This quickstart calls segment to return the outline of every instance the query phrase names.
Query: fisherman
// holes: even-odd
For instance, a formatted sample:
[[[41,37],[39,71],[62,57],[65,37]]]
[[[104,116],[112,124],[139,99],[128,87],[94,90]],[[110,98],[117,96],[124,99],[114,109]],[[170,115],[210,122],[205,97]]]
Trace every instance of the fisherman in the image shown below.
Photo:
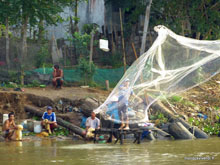
[[[63,84],[63,70],[61,69],[59,69],[59,65],[54,65],[53,78],[52,83],[53,81],[53,86],[56,88],[60,88],[60,90]]]
[[[12,112],[11,111],[8,115],[9,120],[8,118],[4,123],[2,131],[3,129],[3,137],[4,137],[6,141],[11,140],[13,140],[12,137],[15,132],[16,129],[17,131],[18,127],[15,123],[14,119],[15,119],[14,113]]]
[[[139,103],[142,103],[143,101],[140,97],[136,96],[133,91],[130,87],[129,84],[130,86],[130,81],[129,79],[125,79],[125,80],[119,87],[118,105],[118,112],[120,117],[121,123],[121,127],[118,129],[122,130],[121,129],[127,130],[131,129],[129,127],[128,110],[128,105],[129,97],[132,96],[133,96],[139,100]]]
[[[110,119],[114,124],[113,128],[114,127],[115,128],[119,128],[120,126],[120,119],[118,111],[118,97],[116,96],[112,96],[109,101],[106,108],[107,108],[106,112],[107,116],[108,114]]]
[[[47,112],[44,112],[43,116],[42,117],[43,121],[41,122],[42,126],[46,128],[50,135],[53,131],[55,127],[56,128],[57,127],[56,116],[54,112],[52,112],[53,108],[51,106],[47,106]]]
[[[94,137],[94,134],[91,132],[94,131],[96,129],[100,129],[100,121],[96,116],[95,112],[92,111],[91,113],[91,117],[87,118],[86,123],[86,137],[90,138]]]

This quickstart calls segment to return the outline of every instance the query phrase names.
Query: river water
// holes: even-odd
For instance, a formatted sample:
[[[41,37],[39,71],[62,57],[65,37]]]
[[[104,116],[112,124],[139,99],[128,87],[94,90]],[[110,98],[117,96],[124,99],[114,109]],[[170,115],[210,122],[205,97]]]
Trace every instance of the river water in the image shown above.
[[[112,164],[110,165],[122,164],[155,165],[186,164],[192,165],[197,164],[205,165],[208,164],[220,164],[220,138],[216,137],[213,137],[206,140],[183,140],[161,141],[147,141],[140,144],[133,144],[132,141],[125,141],[124,145],[116,144],[99,144],[87,143],[80,141],[74,141],[70,140],[62,141],[47,139],[39,141],[7,142],[0,142],[0,165],[13,164],[19,165],[34,164],[83,164],[89,165],[92,164]]]

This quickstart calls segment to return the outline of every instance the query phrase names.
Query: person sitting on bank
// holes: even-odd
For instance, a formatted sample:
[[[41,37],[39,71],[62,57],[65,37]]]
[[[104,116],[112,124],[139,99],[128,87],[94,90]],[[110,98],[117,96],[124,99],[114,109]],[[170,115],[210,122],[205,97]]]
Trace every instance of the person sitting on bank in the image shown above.
[[[87,118],[86,123],[86,136],[87,138],[91,138],[95,136],[94,135],[92,132],[93,131],[96,129],[100,129],[100,121],[96,116],[95,112],[91,112],[91,117]]]
[[[9,120],[8,118],[4,123],[2,131],[3,129],[3,137],[4,137],[6,141],[11,140],[13,140],[12,137],[15,132],[16,129],[17,131],[18,127],[15,123],[14,119],[15,119],[14,113],[12,112],[11,111],[8,115]]]
[[[59,65],[54,65],[53,78],[52,83],[53,81],[53,86],[56,88],[61,88],[63,84],[63,70],[61,69],[59,69]]]
[[[43,116],[42,117],[43,121],[41,123],[44,128],[45,126],[45,128],[48,132],[50,135],[53,131],[55,127],[56,128],[57,127],[56,116],[54,112],[52,112],[53,108],[51,106],[47,106],[47,112],[44,112]]]

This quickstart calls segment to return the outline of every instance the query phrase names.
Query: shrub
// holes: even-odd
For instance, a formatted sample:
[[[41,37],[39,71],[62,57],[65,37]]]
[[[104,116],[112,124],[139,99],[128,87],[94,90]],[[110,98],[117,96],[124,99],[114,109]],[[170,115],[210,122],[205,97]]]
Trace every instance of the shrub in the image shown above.
[[[101,61],[102,64],[105,65],[112,66],[114,68],[118,68],[122,66],[123,66],[123,61],[122,54],[118,52],[114,53],[113,55],[111,54],[106,55],[102,56]]]
[[[79,32],[75,32],[73,35],[73,38],[69,38],[69,39],[73,44],[75,48],[77,55],[83,55],[85,58],[88,54],[89,56],[89,46],[91,37],[90,35],[86,33],[84,34],[80,34]]]
[[[95,74],[96,68],[96,67],[92,61],[91,65],[91,69],[90,67],[89,60],[88,60],[85,58],[80,58],[78,61],[78,65],[77,69],[79,69],[81,75],[83,80],[83,83],[86,85],[90,84],[88,83],[92,84],[93,80],[93,75]]]
[[[50,64],[48,64],[50,61],[50,54],[48,49],[48,45],[46,43],[45,45],[41,47],[41,48],[38,52],[35,57],[35,67],[39,68],[42,67],[50,66]]]

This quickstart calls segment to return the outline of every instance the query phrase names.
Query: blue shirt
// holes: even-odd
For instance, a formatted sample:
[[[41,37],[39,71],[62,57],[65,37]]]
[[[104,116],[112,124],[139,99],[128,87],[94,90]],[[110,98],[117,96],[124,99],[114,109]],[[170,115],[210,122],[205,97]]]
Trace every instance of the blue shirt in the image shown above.
[[[54,112],[53,111],[50,115],[46,112],[45,111],[42,117],[43,120],[48,119],[49,121],[56,122],[56,116]]]
[[[126,88],[122,85],[120,86],[119,87],[119,96],[118,101],[122,104],[126,104],[124,105],[128,106],[128,102],[130,95],[133,95],[134,94],[132,89],[130,87]]]

